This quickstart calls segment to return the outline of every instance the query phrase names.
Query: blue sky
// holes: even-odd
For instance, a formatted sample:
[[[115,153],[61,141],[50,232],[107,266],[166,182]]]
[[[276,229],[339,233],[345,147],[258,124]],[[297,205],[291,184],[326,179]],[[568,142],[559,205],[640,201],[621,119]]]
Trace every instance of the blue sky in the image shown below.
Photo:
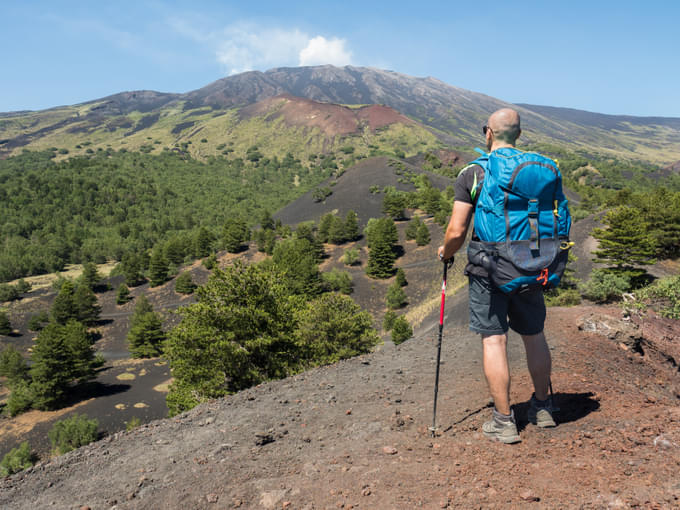
[[[680,117],[680,2],[651,0],[643,1],[494,1],[476,2],[451,0],[443,2],[359,1],[160,1],[1,1],[0,44],[2,51],[2,72],[0,76],[0,111],[43,108],[78,103],[127,90],[149,89],[166,92],[184,92],[199,88],[219,78],[245,70],[328,63],[384,68],[415,76],[432,76],[450,84],[509,101],[576,108],[604,113]]]

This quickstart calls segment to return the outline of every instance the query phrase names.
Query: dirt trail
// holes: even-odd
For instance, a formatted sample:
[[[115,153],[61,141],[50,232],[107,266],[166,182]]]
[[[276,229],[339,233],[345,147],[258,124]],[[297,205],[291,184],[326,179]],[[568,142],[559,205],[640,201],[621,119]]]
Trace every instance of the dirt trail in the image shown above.
[[[372,509],[445,508],[677,508],[680,503],[680,388],[677,366],[640,355],[617,340],[578,330],[583,318],[607,312],[615,322],[621,313],[616,309],[580,307],[550,310],[546,329],[554,358],[554,383],[560,423],[555,430],[539,430],[526,423],[526,403],[532,392],[518,338],[511,338],[510,358],[514,373],[512,396],[523,442],[512,446],[490,442],[481,435],[480,427],[490,411],[481,368],[479,339],[467,330],[465,290],[448,301],[438,413],[439,437],[431,438],[427,430],[431,420],[436,328],[425,328],[407,343],[279,381],[271,382],[201,406],[173,419],[161,420],[110,437],[0,482],[0,507],[19,509],[50,508],[253,508],[276,509],[367,508]]]

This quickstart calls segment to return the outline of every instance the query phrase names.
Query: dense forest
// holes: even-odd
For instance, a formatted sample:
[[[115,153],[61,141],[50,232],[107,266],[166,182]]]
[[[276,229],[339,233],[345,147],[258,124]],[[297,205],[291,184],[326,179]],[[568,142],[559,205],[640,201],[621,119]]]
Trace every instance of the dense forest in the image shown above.
[[[66,264],[93,261],[99,263],[112,259],[122,260],[125,254],[146,252],[160,241],[165,242],[179,237],[182,244],[191,244],[202,227],[215,236],[227,220],[237,215],[248,220],[258,217],[266,210],[276,210],[312,188],[332,173],[334,168],[320,160],[318,164],[304,165],[290,154],[281,160],[258,157],[256,146],[246,159],[212,158],[204,163],[170,151],[160,155],[107,151],[55,162],[54,151],[30,152],[0,161],[0,282],[25,276],[62,270]],[[200,255],[187,248],[182,258]]]

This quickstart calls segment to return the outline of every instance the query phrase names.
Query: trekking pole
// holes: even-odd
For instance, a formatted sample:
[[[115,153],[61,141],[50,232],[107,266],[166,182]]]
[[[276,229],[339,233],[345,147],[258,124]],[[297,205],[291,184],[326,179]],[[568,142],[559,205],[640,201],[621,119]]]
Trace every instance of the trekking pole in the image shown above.
[[[453,256],[451,259],[443,261],[443,273],[442,288],[440,312],[438,339],[437,351],[436,370],[434,392],[433,417],[432,425],[429,429],[433,438],[436,432],[436,419],[437,401],[440,366],[441,350],[443,330],[446,286],[448,266],[453,264]]]

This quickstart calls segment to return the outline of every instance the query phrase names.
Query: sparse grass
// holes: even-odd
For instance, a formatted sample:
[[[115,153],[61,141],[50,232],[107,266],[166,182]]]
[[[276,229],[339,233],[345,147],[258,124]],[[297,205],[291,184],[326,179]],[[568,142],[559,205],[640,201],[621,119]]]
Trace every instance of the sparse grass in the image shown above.
[[[32,290],[37,290],[51,287],[54,282],[61,278],[73,280],[77,278],[82,274],[83,268],[83,264],[75,264],[66,266],[65,270],[61,272],[32,276],[28,276],[23,278],[25,281],[31,284]],[[111,261],[104,264],[97,265],[98,272],[104,277],[108,277],[111,271],[118,262]],[[12,285],[16,285],[20,279],[7,282]]]

